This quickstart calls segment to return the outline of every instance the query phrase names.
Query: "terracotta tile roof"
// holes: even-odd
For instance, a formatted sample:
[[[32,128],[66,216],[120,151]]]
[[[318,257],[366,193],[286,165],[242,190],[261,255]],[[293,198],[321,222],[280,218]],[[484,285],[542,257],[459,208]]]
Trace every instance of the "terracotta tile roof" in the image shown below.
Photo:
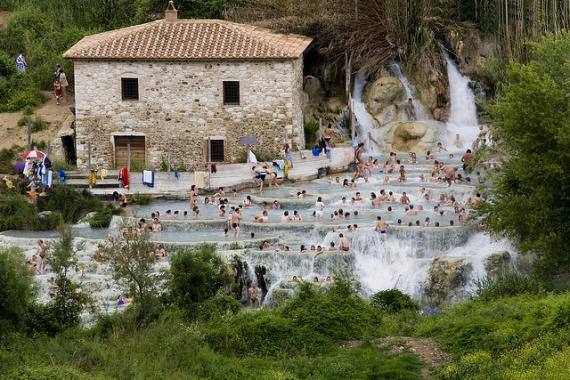
[[[279,59],[291,59],[301,56],[312,40],[305,36],[289,34],[279,34],[264,28],[220,20],[207,20],[182,19],[174,21],[161,20],[89,36],[84,38],[63,54],[68,59],[135,60],[216,60]]]

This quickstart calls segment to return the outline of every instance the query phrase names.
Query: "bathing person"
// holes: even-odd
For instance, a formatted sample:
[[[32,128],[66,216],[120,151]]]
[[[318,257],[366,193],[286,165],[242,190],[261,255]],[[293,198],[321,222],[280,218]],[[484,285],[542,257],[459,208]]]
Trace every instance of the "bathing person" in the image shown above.
[[[254,218],[254,222],[259,223],[264,223],[268,222],[268,214],[267,210],[264,210],[261,215],[256,215]]]
[[[316,202],[315,203],[315,216],[317,220],[321,220],[321,218],[322,218],[325,206],[322,200],[322,197],[318,197]]]
[[[440,141],[439,143],[438,141],[437,146],[437,151],[440,152],[445,152],[443,151],[447,152],[447,150]]]
[[[410,204],[410,200],[406,193],[407,192],[403,192],[401,197],[400,199],[400,203],[404,205],[406,205]]]
[[[329,125],[324,131],[323,135],[325,143],[328,148],[331,148],[332,146],[332,140],[334,132],[331,126]]]
[[[252,202],[251,197],[249,194],[243,201],[243,203],[242,201],[244,207],[250,207],[252,206]]]
[[[467,149],[466,153],[463,156],[461,160],[463,163],[463,170],[465,171],[473,160],[474,157],[473,156],[471,149]]]
[[[377,216],[377,222],[376,220],[375,230],[376,232],[380,232],[381,234],[385,234],[387,229],[387,225],[383,219],[379,216]],[[399,224],[401,223],[401,220],[398,220]]]
[[[405,112],[408,119],[409,120],[413,120],[413,121],[417,120],[415,108],[412,98],[409,98],[405,106],[404,107]]]
[[[281,205],[280,204],[277,200],[274,200],[272,208],[275,209],[281,209]]]
[[[409,216],[416,216],[418,211],[414,210],[414,206],[413,205],[409,205],[409,209],[406,211],[406,215]]]
[[[334,242],[330,242],[328,249],[328,251],[337,251],[337,249]]]
[[[194,185],[191,186],[190,197],[190,205],[189,209],[191,210],[196,206],[197,206],[198,195],[196,190],[196,186]]]
[[[37,244],[38,246],[36,251],[37,269],[37,274],[44,274],[45,270],[46,259],[48,251],[48,245],[42,240],[38,240]]]
[[[339,235],[339,249],[343,251],[349,251],[349,243],[347,238],[341,233]]]
[[[238,240],[241,230],[238,224],[233,222],[232,227],[234,231],[234,240]]]
[[[294,210],[293,215],[293,221],[300,222],[303,220],[301,216],[297,210]]]
[[[417,156],[415,152],[411,152],[409,153],[410,157],[410,163],[412,164],[416,164],[417,162]]]
[[[358,164],[363,164],[364,162],[362,156],[365,150],[365,144],[363,143],[359,143],[356,148],[355,151],[354,155],[355,161]]]
[[[455,181],[456,175],[456,173],[458,169],[455,167],[450,166],[446,165],[447,166],[443,166],[442,171],[444,172],[446,181],[447,181],[449,187],[450,185],[451,187],[451,183]]]
[[[406,173],[404,165],[401,165],[399,171],[400,175],[398,179],[399,182],[405,182],[406,180]]]
[[[381,199],[378,197],[377,197],[375,193],[371,193],[371,202],[373,207],[376,208],[380,208],[381,204]]]
[[[258,305],[258,292],[256,283],[252,283],[248,290],[248,294],[251,308],[256,308]]]
[[[158,219],[158,218],[155,217],[153,220],[152,227],[152,232],[160,232],[162,231],[162,227]]]
[[[290,222],[291,221],[291,217],[289,216],[289,212],[287,211],[286,210],[281,218],[281,222],[286,223]]]
[[[267,174],[266,168],[267,166],[266,165],[262,166],[258,165],[252,167],[252,171],[254,172],[254,181],[258,184],[260,195],[262,192],[263,188],[263,184]]]

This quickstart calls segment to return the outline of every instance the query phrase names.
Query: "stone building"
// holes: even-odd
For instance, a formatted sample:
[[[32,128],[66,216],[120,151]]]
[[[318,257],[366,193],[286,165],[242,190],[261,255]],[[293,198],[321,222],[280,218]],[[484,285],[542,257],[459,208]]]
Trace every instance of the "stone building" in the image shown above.
[[[175,9],[167,11],[164,19],[144,24],[85,37],[65,53],[64,57],[74,61],[76,112],[76,150],[78,167],[86,168],[90,143],[92,164],[107,168],[125,166],[129,145],[131,160],[147,166],[158,167],[169,160],[175,163],[203,167],[206,162],[235,162],[244,157],[245,147],[239,144],[240,137],[255,136],[260,143],[256,151],[277,156],[286,140],[293,148],[304,148],[303,115],[302,111],[303,55],[312,39],[303,36],[275,33],[263,28],[219,20],[178,19]]]

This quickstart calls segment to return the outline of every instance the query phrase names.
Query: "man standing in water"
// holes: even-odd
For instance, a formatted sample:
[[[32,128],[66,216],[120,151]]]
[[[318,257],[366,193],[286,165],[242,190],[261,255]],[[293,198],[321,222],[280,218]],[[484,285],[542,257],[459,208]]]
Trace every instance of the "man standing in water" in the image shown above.
[[[341,233],[339,235],[339,249],[342,251],[349,251],[349,243],[347,238]]]
[[[249,289],[248,290],[248,294],[250,303],[250,307],[254,308],[258,307],[258,299],[257,292],[258,292],[256,283],[252,283]]]
[[[415,108],[412,98],[409,98],[406,104],[404,109],[407,116],[408,120],[415,121],[417,120]]]

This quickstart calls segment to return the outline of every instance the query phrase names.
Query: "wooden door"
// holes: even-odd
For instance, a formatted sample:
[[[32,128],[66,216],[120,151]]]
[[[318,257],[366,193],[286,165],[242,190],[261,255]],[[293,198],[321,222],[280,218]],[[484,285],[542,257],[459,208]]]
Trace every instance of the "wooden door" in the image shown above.
[[[114,136],[115,146],[115,166],[118,168],[127,166],[128,154],[128,146],[130,143],[131,166],[131,170],[135,169],[144,169],[145,163],[145,136]]]

